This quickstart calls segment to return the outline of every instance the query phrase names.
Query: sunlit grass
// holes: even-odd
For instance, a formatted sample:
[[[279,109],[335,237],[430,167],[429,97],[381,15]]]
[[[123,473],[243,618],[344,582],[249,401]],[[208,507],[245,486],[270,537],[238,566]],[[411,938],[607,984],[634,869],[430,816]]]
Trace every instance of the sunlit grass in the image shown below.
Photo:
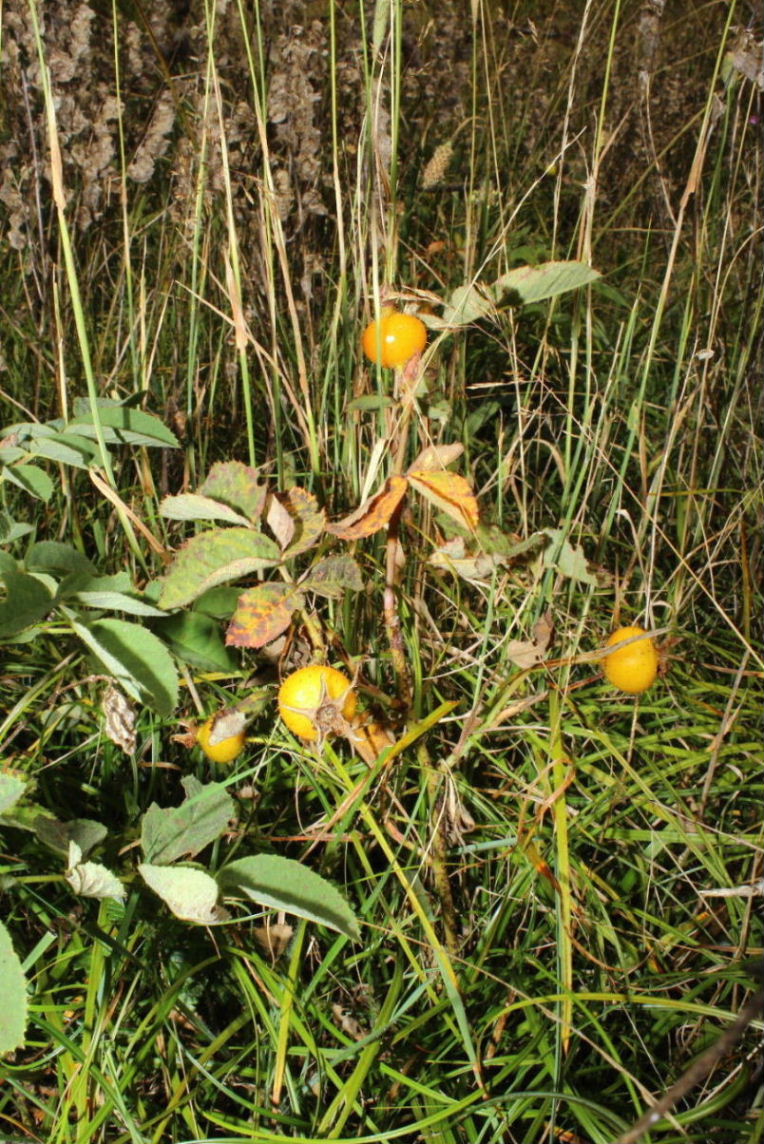
[[[178,110],[173,148],[145,186],[128,179],[130,120],[123,118],[117,209],[80,234],[54,180],[60,218],[29,232],[36,282],[18,272],[25,256],[4,246],[2,423],[69,416],[72,397],[133,399],[175,429],[179,450],[113,449],[99,465],[119,501],[106,502],[85,472],[60,466],[56,493],[44,507],[4,480],[4,513],[34,523],[36,537],[72,543],[108,573],[126,568],[141,585],[164,571],[158,550],[177,546],[186,533],[158,512],[164,494],[195,490],[216,459],[258,465],[274,489],[304,486],[337,518],[384,484],[400,423],[389,374],[363,362],[358,336],[389,293],[416,309],[526,262],[580,257],[605,272],[593,287],[432,338],[407,444],[407,464],[427,445],[461,441],[484,519],[516,543],[553,529],[553,542],[462,579],[428,561],[452,526],[420,501],[403,515],[400,614],[413,708],[401,714],[383,616],[384,533],[353,544],[368,590],[321,611],[331,657],[346,651],[400,734],[444,703],[457,702],[417,743],[374,773],[339,746],[319,757],[287,736],[270,704],[233,771],[214,774],[240,797],[237,829],[214,846],[213,867],[241,845],[299,858],[342,888],[364,926],[362,944],[298,921],[286,952],[272,958],[250,920],[208,930],[175,921],[130,878],[140,816],[151,803],[178,803],[180,774],[211,778],[207,762],[172,739],[178,723],[142,711],[132,760],[103,735],[100,678],[61,628],[43,624],[33,640],[5,644],[0,739],[6,760],[36,783],[34,800],[60,818],[89,817],[109,826],[99,858],[130,879],[124,907],[75,897],[62,879],[63,864],[29,832],[3,830],[3,914],[31,981],[28,1045],[0,1065],[0,1138],[61,1142],[424,1139],[428,1144],[613,1142],[734,1018],[756,978],[746,959],[762,956],[753,889],[762,879],[761,404],[754,373],[761,342],[761,158],[753,138],[761,101],[752,84],[725,67],[737,6],[712,14],[695,50],[706,88],[651,156],[623,111],[624,63],[640,12],[617,2],[588,3],[560,32],[477,0],[468,13],[391,3],[369,10],[330,3],[318,13],[326,63],[316,63],[314,126],[322,128],[322,213],[312,214],[268,96],[287,57],[278,16],[244,5],[202,6],[192,55],[173,81]],[[648,1138],[755,1144],[764,1132],[749,1034]],[[635,622],[663,631],[664,672],[638,699],[615,693],[592,655],[616,625]],[[210,714],[277,672],[247,652],[234,675],[186,669],[178,719]],[[428,32],[453,19],[471,54],[450,65],[469,85],[455,94],[443,64],[443,109],[414,102],[412,73],[427,66]],[[437,145],[452,139],[455,150],[439,187],[422,189],[421,173]],[[41,147],[55,137],[55,100],[37,108]],[[547,643],[533,662],[521,656],[542,634]],[[150,551],[133,521],[137,517],[158,541]],[[130,79],[122,68],[113,85],[128,100]],[[281,173],[293,164],[289,207]],[[295,631],[294,656],[311,650]]]

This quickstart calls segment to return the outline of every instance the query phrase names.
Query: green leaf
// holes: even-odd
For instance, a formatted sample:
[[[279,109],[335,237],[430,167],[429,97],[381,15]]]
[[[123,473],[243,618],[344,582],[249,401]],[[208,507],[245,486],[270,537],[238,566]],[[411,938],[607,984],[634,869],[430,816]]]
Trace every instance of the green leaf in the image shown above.
[[[590,571],[584,552],[580,547],[574,547],[566,537],[563,529],[543,529],[543,534],[548,537],[551,542],[544,551],[543,560],[545,567],[556,568],[562,575],[574,580],[597,587],[599,583],[596,574]]]
[[[27,569],[49,572],[80,573],[95,577],[97,570],[88,558],[70,545],[55,541],[42,541],[31,545],[24,562]]]
[[[138,866],[138,870],[147,884],[165,903],[175,916],[183,920],[202,925],[215,925],[227,920],[228,914],[218,903],[219,890],[216,881],[204,871],[188,866],[156,866],[144,863]]]
[[[281,910],[331,928],[354,940],[360,940],[360,929],[358,921],[344,898],[332,884],[309,868],[296,861],[279,856],[259,854],[232,862],[218,872],[217,880],[224,898],[248,898],[258,904]]]
[[[0,574],[5,583],[7,597],[0,604],[0,639],[10,637],[43,619],[52,606],[52,597],[46,586],[35,577],[26,573],[6,570]]]
[[[212,466],[207,477],[198,491],[202,495],[223,503],[235,510],[241,512],[248,521],[254,522],[261,516],[265,503],[267,491],[265,485],[259,483],[257,470],[239,462],[219,462]]]
[[[495,300],[499,302],[504,294],[511,293],[519,295],[521,302],[527,304],[551,298],[589,284],[601,277],[600,273],[587,265],[576,261],[551,261],[535,266],[525,266],[516,268],[499,277],[493,284],[492,289]]]
[[[159,602],[161,607],[170,609],[184,606],[200,596],[210,588],[277,564],[280,560],[280,552],[275,542],[263,535],[243,526],[206,531],[188,541],[178,552],[172,566],[163,579]]]
[[[194,776],[187,776],[181,781],[187,796],[179,807],[161,808],[154,802],[142,818],[141,843],[145,859],[158,865],[169,864],[181,856],[192,857],[223,834],[235,813],[235,806],[223,785],[218,783],[201,784]]]
[[[354,399],[348,403],[346,407],[348,411],[372,412],[395,405],[395,400],[390,396],[378,394],[366,394]]]
[[[26,782],[20,773],[15,773],[11,771],[3,770],[0,774],[0,815],[12,808],[22,796],[25,790]]]
[[[77,600],[85,606],[101,610],[120,611],[131,615],[149,617],[164,617],[166,613],[136,597],[119,592],[82,590],[75,593]]]
[[[249,525],[249,519],[227,505],[206,496],[188,493],[174,496],[167,496],[160,502],[160,515],[168,519],[183,521],[222,521],[236,525]]]
[[[61,434],[56,434],[50,437],[38,437],[30,445],[29,450],[30,454],[75,467],[85,469],[89,468],[97,454],[97,446],[83,437],[71,434],[67,437]]]
[[[142,410],[109,404],[99,404],[98,419],[102,428],[104,439],[107,443],[128,443],[150,447],[165,447],[176,448],[180,446],[175,435],[158,417]],[[70,420],[64,430],[65,435],[74,432],[82,436],[97,439],[97,433],[92,414],[88,412],[79,414]]]
[[[63,855],[67,855],[71,844],[75,843],[79,848],[81,856],[86,855],[108,835],[107,828],[99,822],[85,818],[71,820],[64,822],[45,816],[38,816],[34,821],[34,831],[40,841],[51,849]]]
[[[305,599],[301,591],[292,585],[273,583],[264,583],[241,594],[226,634],[226,644],[239,647],[262,647],[274,640],[289,626],[294,611],[303,606]]]
[[[82,851],[76,842],[70,842],[68,854],[68,866],[65,876],[66,880],[76,895],[100,899],[111,899],[121,903],[124,899],[126,892],[121,880],[101,863],[82,862]]]
[[[179,689],[178,675],[170,653],[158,637],[139,624],[112,618],[97,621],[88,627],[73,617],[69,620],[74,631],[128,694],[136,700],[146,702],[161,715],[169,716],[177,705]]]
[[[443,321],[449,326],[464,326],[495,315],[495,301],[485,290],[475,285],[465,285],[455,289],[451,294],[443,310]]]
[[[27,1019],[27,983],[18,956],[13,948],[10,936],[4,924],[0,921],[0,996],[2,1000],[0,1007],[0,1053],[10,1052],[23,1046]]]
[[[0,543],[5,544],[10,544],[33,531],[33,526],[27,523],[12,520],[5,512],[0,512]]]
[[[343,555],[334,555],[322,559],[313,566],[308,577],[299,584],[303,591],[308,590],[328,599],[340,599],[346,591],[358,592],[363,589],[364,583],[359,565],[352,557]]]
[[[219,623],[209,616],[196,611],[179,613],[165,617],[154,628],[169,645],[176,656],[184,662],[205,671],[234,671],[238,666],[236,657],[225,645]]]
[[[35,497],[47,503],[54,491],[54,485],[52,480],[46,472],[36,466],[28,464],[21,464],[3,468],[3,476]]]

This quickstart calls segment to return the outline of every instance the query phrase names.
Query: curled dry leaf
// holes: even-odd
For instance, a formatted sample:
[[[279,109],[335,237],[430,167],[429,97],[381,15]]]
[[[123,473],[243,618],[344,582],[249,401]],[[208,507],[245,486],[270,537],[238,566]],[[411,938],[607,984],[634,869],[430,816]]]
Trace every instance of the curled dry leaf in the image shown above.
[[[135,709],[123,693],[113,685],[109,685],[104,693],[102,700],[102,708],[105,718],[104,730],[108,738],[130,755],[134,754],[136,749],[136,735],[135,730],[136,716]]]
[[[387,525],[406,492],[409,483],[405,477],[393,476],[388,479],[382,489],[353,512],[341,520],[327,526],[327,531],[343,540],[357,540],[371,535]]]
[[[431,445],[425,448],[417,457],[411,465],[409,471],[417,472],[438,471],[445,469],[463,454],[465,447],[459,442],[449,444]]]
[[[508,657],[515,665],[524,670],[532,667],[543,661],[552,638],[554,629],[551,614],[548,610],[537,622],[533,630],[533,639],[528,641],[516,640],[510,641],[506,649]]]

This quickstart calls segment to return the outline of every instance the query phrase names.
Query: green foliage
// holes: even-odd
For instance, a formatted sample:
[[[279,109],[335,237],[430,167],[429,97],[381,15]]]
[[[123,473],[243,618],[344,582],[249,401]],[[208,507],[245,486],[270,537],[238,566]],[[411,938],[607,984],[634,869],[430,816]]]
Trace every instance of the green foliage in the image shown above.
[[[27,983],[19,958],[12,945],[10,936],[4,924],[0,920],[0,991],[3,1001],[0,1011],[0,1054],[7,1053],[22,1046],[27,1020]]]

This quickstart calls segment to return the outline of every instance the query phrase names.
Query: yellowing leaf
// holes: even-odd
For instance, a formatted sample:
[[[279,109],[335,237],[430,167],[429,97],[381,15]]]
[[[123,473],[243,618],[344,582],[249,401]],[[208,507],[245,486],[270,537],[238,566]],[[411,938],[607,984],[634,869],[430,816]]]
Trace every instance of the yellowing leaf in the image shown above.
[[[288,584],[266,583],[244,592],[239,598],[237,606],[226,634],[226,644],[241,647],[261,647],[275,639],[289,626],[294,611],[304,604],[304,596],[300,590]]]
[[[467,480],[460,475],[444,471],[438,472],[421,470],[408,473],[409,481],[416,490],[438,508],[449,515],[459,523],[473,530],[478,526],[479,514],[477,500]]]
[[[327,525],[327,531],[343,540],[357,540],[371,535],[387,525],[406,492],[408,484],[406,477],[394,476],[388,479],[380,492],[366,501],[352,513],[336,523]]]
[[[319,507],[316,498],[308,491],[296,486],[284,493],[277,494],[277,498],[292,518],[294,522],[294,533],[284,553],[285,558],[290,558],[311,548],[317,541],[326,526],[325,511]]]

